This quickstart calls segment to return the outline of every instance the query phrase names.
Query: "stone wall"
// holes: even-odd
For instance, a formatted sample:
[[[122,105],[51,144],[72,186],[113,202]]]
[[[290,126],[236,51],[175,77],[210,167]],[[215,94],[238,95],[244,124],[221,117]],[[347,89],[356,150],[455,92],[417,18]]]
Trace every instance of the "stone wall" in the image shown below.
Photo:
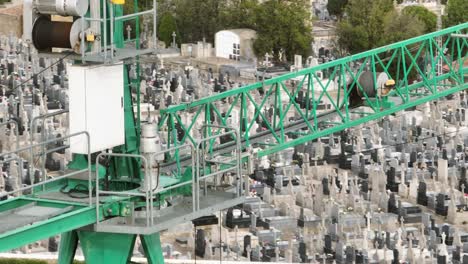
[[[21,37],[22,35],[22,5],[18,5],[20,6],[14,6],[9,8],[1,9],[0,10],[0,34],[5,35],[9,35],[12,33],[16,35],[17,37]]]

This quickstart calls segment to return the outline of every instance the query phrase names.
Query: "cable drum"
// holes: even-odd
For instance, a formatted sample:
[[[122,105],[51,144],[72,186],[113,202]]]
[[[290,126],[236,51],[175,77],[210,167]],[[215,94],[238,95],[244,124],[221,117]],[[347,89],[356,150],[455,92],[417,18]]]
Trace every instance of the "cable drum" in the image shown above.
[[[36,49],[40,51],[49,50],[52,48],[65,48],[70,49],[71,45],[69,40],[69,36],[73,23],[69,22],[62,22],[50,21],[46,16],[40,16],[35,22],[33,27],[32,36],[33,43]]]
[[[81,19],[79,19],[73,22],[66,22],[52,21],[46,16],[40,16],[35,22],[33,27],[32,34],[32,41],[36,49],[40,51],[49,51],[53,48],[61,48],[79,50],[80,43]],[[87,22],[84,27],[87,28]]]
[[[376,81],[374,84],[374,76],[372,72],[368,71],[363,71],[365,72],[362,72],[358,79],[359,83],[361,87],[356,87],[359,96],[363,97],[367,94],[367,97],[375,97],[381,93],[381,89],[385,88],[385,84],[389,79],[389,78],[386,73],[376,73]]]
[[[350,107],[357,107],[363,104],[363,97],[367,97],[370,98],[378,96],[384,95],[389,91],[384,87],[389,78],[386,73],[378,72],[376,74],[376,81],[374,85],[374,74],[370,71],[364,71],[357,77],[359,84],[355,83],[353,78],[350,74],[346,74],[347,88],[349,92],[349,99],[348,97]]]

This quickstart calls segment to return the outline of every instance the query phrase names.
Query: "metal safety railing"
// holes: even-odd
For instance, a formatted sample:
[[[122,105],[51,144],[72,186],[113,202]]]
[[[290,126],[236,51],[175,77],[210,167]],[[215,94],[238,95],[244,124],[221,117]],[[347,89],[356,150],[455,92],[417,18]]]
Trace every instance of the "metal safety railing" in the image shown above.
[[[41,136],[42,136],[41,140],[44,139],[44,124],[45,120],[49,118],[58,116],[60,115],[69,113],[69,110],[60,110],[58,111],[42,115],[39,115],[33,118],[30,123],[31,138],[30,140],[32,145],[33,140],[33,136],[37,131],[36,132],[37,126],[37,121],[42,121],[43,125],[42,123]]]
[[[197,191],[195,183],[195,173],[193,169],[192,172],[192,181],[188,181],[169,186],[170,187],[165,187],[159,188],[160,183],[160,175],[158,175],[158,187],[159,189],[157,190],[156,195],[161,193],[192,184],[192,209],[195,213],[196,210],[195,205],[197,201],[195,199],[194,193]],[[186,144],[182,145],[167,149],[157,153],[154,153],[152,156],[153,161],[155,157],[159,155],[163,155],[167,153],[179,151],[189,148],[192,154],[192,157],[191,162],[192,168],[195,168],[195,161],[193,158],[195,155],[196,150],[192,144]],[[179,175],[183,174],[180,167],[176,167],[179,171]]]
[[[109,191],[101,189],[100,182],[99,168],[96,166],[95,175],[95,187],[93,187],[93,173],[90,161],[87,168],[69,173],[49,179],[44,175],[43,181],[35,183],[32,180],[30,185],[24,185],[11,191],[0,194],[0,197],[5,197],[22,193],[29,190],[32,195],[37,188],[42,187],[42,191],[46,191],[46,186],[51,183],[72,177],[72,176],[84,173],[88,174],[88,195],[89,199],[88,203],[90,207],[95,206],[96,212],[96,219],[101,219],[101,204],[103,195],[125,196],[132,197],[141,197],[145,199],[146,212],[146,227],[154,226],[155,216],[155,197],[163,193],[185,186],[192,186],[192,212],[200,211],[200,181],[204,181],[209,178],[235,170],[238,175],[236,187],[236,198],[241,195],[240,189],[242,186],[242,169],[240,161],[240,149],[239,132],[230,127],[218,126],[211,126],[221,129],[225,129],[229,131],[201,139],[195,144],[186,144],[167,149],[154,153],[149,156],[131,154],[109,153],[100,153],[96,158],[96,165],[103,156],[114,157],[125,157],[142,159],[145,178],[144,179],[145,184],[140,187],[140,191],[136,190],[126,191]],[[159,166],[154,163],[159,155],[181,151],[188,148],[191,153],[191,180],[165,186],[161,186],[161,174],[159,168],[157,176],[153,179],[153,175],[150,172],[154,165]],[[210,162],[205,156],[203,166],[201,163],[202,153],[207,153],[203,143],[207,142],[226,135],[235,135],[237,142],[237,150],[236,161],[231,168],[221,170],[205,174],[201,173],[202,168],[206,169],[204,162]],[[87,142],[87,160],[91,161],[90,144],[90,134],[85,131],[65,136],[44,141],[1,154],[0,158],[7,156],[2,162],[18,161],[21,171],[23,168],[22,163],[22,159],[19,154],[22,152],[33,153],[36,148],[44,148],[53,143],[68,140],[71,138],[85,135]],[[60,111],[58,112],[37,117],[31,122],[31,128],[34,132],[37,121],[66,113],[66,111]],[[180,167],[177,167],[177,175],[184,174]],[[22,172],[18,176],[23,179]],[[31,142],[34,142],[33,137],[31,134]],[[95,225],[100,225],[98,220]],[[155,179],[156,181],[155,185],[152,184]]]
[[[213,177],[227,173],[235,170],[237,174],[236,189],[236,197],[238,197],[242,194],[240,192],[243,185],[242,180],[242,174],[241,155],[240,153],[241,149],[240,134],[238,130],[234,128],[227,126],[208,125],[204,125],[203,128],[219,128],[229,130],[223,133],[219,133],[204,138],[197,142],[196,147],[196,154],[197,159],[196,168],[196,187],[198,191],[200,188],[200,181],[203,181],[203,193],[205,197],[207,194],[208,188],[206,179]],[[223,137],[223,136],[234,135],[236,139],[236,153],[235,166],[234,166],[204,175],[200,175],[202,170],[204,174],[206,170],[206,156],[204,162],[202,162],[200,154],[200,147],[201,147],[203,154],[207,153],[204,142],[212,142],[212,140]],[[200,197],[198,192],[196,195],[197,204],[196,206],[197,210],[200,210]],[[202,163],[203,167],[199,164]],[[212,143],[209,144],[212,146]]]
[[[124,157],[141,159],[144,163],[145,178],[144,179],[145,184],[140,188],[140,192],[136,191],[104,191],[100,190],[99,179],[99,175],[96,171],[96,215],[98,220],[100,211],[99,207],[100,201],[100,195],[110,195],[134,197],[144,197],[146,203],[145,207],[146,211],[145,220],[147,228],[154,225],[154,200],[155,196],[163,192],[169,191],[177,188],[192,184],[193,186],[194,182],[193,171],[192,174],[192,181],[182,182],[165,188],[165,187],[160,188],[160,175],[158,170],[158,172],[156,185],[153,188],[153,180],[150,171],[150,166],[153,166],[153,162],[157,156],[166,154],[167,153],[180,150],[186,148],[191,148],[192,153],[195,151],[193,145],[186,144],[169,149],[154,153],[149,156],[149,159],[143,155],[112,153],[100,153],[96,159],[96,165],[101,157]],[[194,162],[192,158],[192,167],[195,167]],[[99,221],[95,225],[100,225]],[[195,205],[195,200],[192,201]],[[192,190],[195,191],[194,187]],[[193,211],[195,211],[194,207]]]
[[[69,113],[69,110],[61,110],[56,112],[40,115],[33,118],[30,123],[30,145],[33,145],[34,141],[34,136],[37,131],[37,122],[40,121],[42,122],[40,143],[45,140],[45,120],[51,118],[55,117],[60,115]],[[64,147],[48,151],[45,150],[46,146],[42,144],[41,152],[42,156],[41,173],[43,177],[42,181],[46,180],[46,172],[45,165],[47,154],[66,148]],[[31,170],[34,169],[34,151],[32,147],[30,150],[30,160],[31,158],[30,166]],[[30,183],[34,183],[32,178]]]
[[[148,188],[144,188],[144,190],[139,192],[135,191],[106,191],[100,190],[99,179],[99,171],[100,170],[96,169],[96,197],[95,201],[96,205],[96,220],[97,218],[96,226],[100,225],[99,221],[100,217],[100,195],[113,195],[120,196],[141,197],[145,197],[147,215],[146,220],[146,224],[148,227],[153,224],[152,209],[154,196],[153,192],[154,192],[153,188]],[[149,164],[147,158],[142,155],[132,154],[110,153],[100,153],[96,158],[96,164],[100,164],[99,163],[100,158],[107,156],[108,157],[119,157],[136,158],[142,160],[144,164],[145,178],[145,185],[147,180],[150,187],[152,186],[152,177],[150,177],[149,168]]]
[[[128,191],[105,191],[101,190],[99,174],[96,170],[96,178],[95,182],[96,186],[96,219],[100,219],[100,204],[102,195],[110,195],[130,197],[141,197],[145,199],[145,223],[147,228],[155,225],[155,200],[157,196],[163,193],[186,186],[192,186],[192,212],[194,213],[200,210],[200,201],[201,197],[200,192],[200,182],[204,181],[205,185],[204,190],[204,196],[207,192],[206,179],[224,174],[233,171],[238,175],[236,183],[236,190],[235,197],[239,198],[242,194],[241,190],[243,185],[239,132],[230,127],[224,126],[212,126],[212,128],[219,128],[229,130],[229,131],[204,138],[193,144],[186,144],[167,149],[154,153],[149,156],[129,154],[107,153],[101,153],[96,158],[96,163],[102,157],[106,156],[111,157],[124,157],[141,159],[144,164],[142,165],[145,173],[144,184],[140,187],[140,191],[136,190]],[[191,180],[181,182],[165,186],[161,186],[161,176],[163,175],[159,169],[159,165],[155,163],[157,157],[168,153],[180,151],[187,148],[192,153],[190,165],[192,169],[191,174]],[[203,153],[207,153],[203,143],[207,142],[226,135],[235,135],[237,146],[235,162],[227,164],[232,166],[228,168],[206,174],[204,174],[206,168],[205,163],[210,161],[204,157],[202,162]],[[154,166],[158,167],[155,186],[153,186],[153,176],[150,171]],[[181,168],[177,167],[178,175],[184,174]],[[96,226],[104,225],[97,220]]]
[[[116,52],[120,49],[115,47],[116,35],[114,31],[116,27],[115,23],[131,20],[139,20],[139,18],[145,15],[152,15],[152,19],[153,29],[157,28],[157,4],[156,0],[153,0],[153,8],[148,10],[142,11],[120,16],[115,15],[114,7],[117,6],[110,1],[106,0],[102,2],[104,6],[103,7],[102,17],[89,17],[81,16],[81,32],[85,32],[87,29],[87,22],[98,23],[102,26],[101,35],[103,38],[102,50],[100,47],[97,52],[95,51],[87,51],[84,37],[81,38],[81,58],[83,62],[90,60],[95,61],[96,57],[91,57],[97,53],[98,57],[104,62],[114,62],[114,57],[116,57]],[[140,51],[139,55],[155,52],[155,48],[150,48]],[[157,42],[156,30],[153,30],[152,40],[155,46]],[[134,57],[138,54],[128,54],[128,57]],[[139,49],[138,45],[136,45],[135,50]],[[119,60],[124,59],[119,56]],[[125,29],[122,25],[122,30],[126,30]],[[121,43],[124,43],[123,39]]]
[[[24,191],[31,190],[31,193],[34,193],[34,189],[38,187],[42,187],[42,190],[45,191],[46,185],[60,180],[66,179],[79,174],[84,173],[88,173],[88,178],[89,206],[92,206],[92,171],[91,164],[89,161],[87,168],[66,174],[50,179],[46,179],[38,183],[31,182],[31,184],[17,189],[12,191],[0,194],[0,198],[3,197],[13,195],[24,192]],[[0,154],[0,158],[6,156],[17,155],[21,152],[29,151],[31,153],[32,149],[39,147],[46,146],[52,143],[69,139],[73,137],[86,136],[87,146],[87,156],[88,160],[91,160],[90,145],[90,136],[88,132],[84,131],[83,132],[79,132],[65,136],[48,140],[35,144],[16,149],[16,150]]]

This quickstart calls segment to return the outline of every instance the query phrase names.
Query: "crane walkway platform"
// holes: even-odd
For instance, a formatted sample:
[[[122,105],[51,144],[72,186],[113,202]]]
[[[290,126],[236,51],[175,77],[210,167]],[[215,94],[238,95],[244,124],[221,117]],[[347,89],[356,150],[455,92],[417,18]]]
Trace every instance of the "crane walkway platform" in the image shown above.
[[[22,196],[24,197],[15,198],[0,202],[0,252],[2,252],[20,247],[26,244],[30,243],[89,225],[96,222],[96,208],[80,203],[67,202],[30,197]]]
[[[154,210],[153,223],[147,224],[146,212],[142,211],[132,217],[116,217],[101,222],[96,225],[96,230],[100,232],[123,233],[130,233],[144,235],[153,234],[175,226],[181,223],[185,223],[203,216],[209,215],[217,212],[223,209],[235,206],[242,203],[246,200],[245,196],[236,197],[235,193],[225,192],[224,191],[212,191],[208,191],[206,195],[200,197],[200,209],[195,211],[193,209],[193,203],[190,197],[186,197],[177,204],[162,210]]]
[[[69,212],[73,210],[73,206],[70,206],[62,208],[58,208],[43,206],[38,206],[36,202],[34,202],[23,206],[0,213],[0,233],[25,226],[55,217],[55,216]]]

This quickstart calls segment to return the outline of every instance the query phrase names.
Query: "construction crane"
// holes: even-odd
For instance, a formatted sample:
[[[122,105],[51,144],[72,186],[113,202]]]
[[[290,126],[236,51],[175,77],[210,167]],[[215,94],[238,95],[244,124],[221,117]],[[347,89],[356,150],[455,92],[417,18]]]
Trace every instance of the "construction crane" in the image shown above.
[[[128,263],[136,238],[140,237],[148,263],[163,263],[159,232],[177,224],[189,221],[244,202],[249,192],[248,179],[256,159],[419,105],[467,89],[468,59],[467,23],[260,82],[162,110],[157,121],[139,122],[139,95],[135,114],[131,92],[132,86],[139,84],[138,77],[129,79],[129,72],[135,69],[137,73],[139,56],[155,52],[154,48],[141,49],[138,37],[141,17],[150,15],[156,29],[156,0],[150,10],[140,11],[135,0],[132,13],[124,14],[121,0],[104,1],[92,0],[57,0],[53,1],[26,1],[24,18],[25,36],[44,56],[66,57],[75,61],[69,68],[70,90],[70,134],[61,138],[34,143],[0,155],[5,159],[14,159],[21,153],[29,153],[30,158],[45,156],[47,146],[59,140],[69,140],[74,159],[63,174],[55,177],[45,177],[40,181],[5,194],[14,198],[0,202],[0,253],[43,239],[60,234],[59,264],[72,263],[79,240],[86,263]],[[136,38],[130,43],[124,39],[124,21],[134,21]],[[448,71],[437,75],[437,61],[443,61]],[[56,21],[55,15],[73,17],[73,22]],[[331,107],[324,110],[319,109],[322,101],[327,101]],[[57,48],[73,50],[72,53],[58,53]],[[349,103],[357,96],[361,100],[358,105]],[[38,117],[44,119],[52,117],[58,113]],[[264,114],[265,110],[271,111],[273,115]],[[219,182],[221,175],[228,180]]]

